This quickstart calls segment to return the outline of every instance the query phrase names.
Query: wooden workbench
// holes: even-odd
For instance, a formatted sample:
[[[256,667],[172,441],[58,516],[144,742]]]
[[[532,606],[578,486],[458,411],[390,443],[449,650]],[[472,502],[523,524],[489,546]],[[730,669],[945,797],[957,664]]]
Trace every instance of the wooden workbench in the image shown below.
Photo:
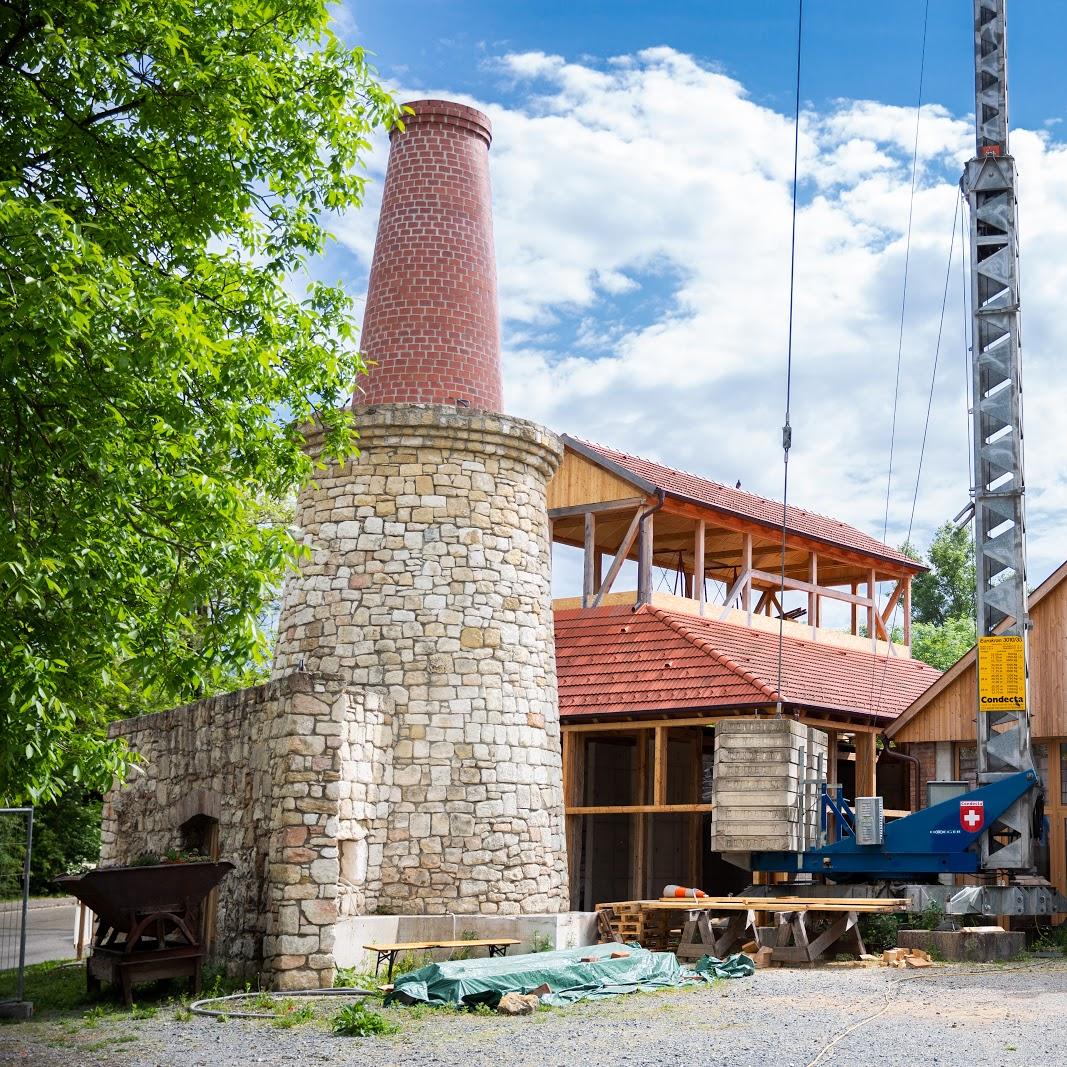
[[[772,961],[783,963],[813,963],[834,948],[860,955],[865,949],[858,929],[859,914],[906,912],[911,902],[906,898],[863,898],[742,896],[738,897],[672,898],[597,904],[598,924],[603,940],[636,940],[644,944],[641,936],[647,929],[660,939],[662,930],[672,928],[677,934],[676,955],[683,960],[695,960],[705,955],[721,958],[739,950],[748,940],[772,949]],[[810,922],[812,915],[817,919],[831,917],[828,924],[816,933]],[[644,947],[667,948],[659,944]]]

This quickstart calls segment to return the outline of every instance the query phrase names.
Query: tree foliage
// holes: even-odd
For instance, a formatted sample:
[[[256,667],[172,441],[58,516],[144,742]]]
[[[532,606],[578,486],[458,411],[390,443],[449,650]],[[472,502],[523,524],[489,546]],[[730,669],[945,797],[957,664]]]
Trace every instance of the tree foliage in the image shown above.
[[[941,670],[946,670],[973,646],[976,640],[975,606],[976,584],[974,544],[968,527],[957,528],[949,521],[936,530],[925,561],[931,570],[914,578],[912,586],[912,656]],[[917,559],[923,559],[906,544],[903,551]]]
[[[916,622],[940,624],[953,619],[975,617],[976,579],[974,546],[969,527],[958,528],[949,521],[935,531],[926,560],[931,570],[914,578],[912,590],[912,617]]]
[[[321,218],[359,205],[365,182],[360,166],[372,128],[396,122],[399,109],[377,83],[360,50],[346,50],[331,33],[324,0],[12,0],[0,7],[0,537],[0,796],[49,798],[75,782],[102,785],[124,767],[124,752],[105,738],[106,722],[123,713],[155,709],[213,691],[264,653],[259,613],[295,549],[284,527],[261,520],[264,502],[283,499],[310,476],[298,425],[318,416],[326,428],[328,456],[348,452],[352,434],[341,405],[359,369],[349,300],[336,285],[294,283],[328,238]]]

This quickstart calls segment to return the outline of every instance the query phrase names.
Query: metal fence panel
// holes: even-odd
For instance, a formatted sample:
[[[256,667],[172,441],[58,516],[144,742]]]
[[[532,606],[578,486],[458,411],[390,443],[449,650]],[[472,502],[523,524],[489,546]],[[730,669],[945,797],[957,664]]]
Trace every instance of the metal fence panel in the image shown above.
[[[33,808],[0,808],[0,1004],[23,1001],[25,988],[25,964],[33,822]]]

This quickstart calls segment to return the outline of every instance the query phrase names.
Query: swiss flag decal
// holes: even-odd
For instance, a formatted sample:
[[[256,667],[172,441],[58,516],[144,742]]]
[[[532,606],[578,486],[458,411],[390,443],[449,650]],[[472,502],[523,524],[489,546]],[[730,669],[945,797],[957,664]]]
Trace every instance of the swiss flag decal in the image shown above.
[[[963,830],[970,833],[974,833],[983,829],[985,821],[984,808],[984,801],[978,800],[960,801],[960,823]]]

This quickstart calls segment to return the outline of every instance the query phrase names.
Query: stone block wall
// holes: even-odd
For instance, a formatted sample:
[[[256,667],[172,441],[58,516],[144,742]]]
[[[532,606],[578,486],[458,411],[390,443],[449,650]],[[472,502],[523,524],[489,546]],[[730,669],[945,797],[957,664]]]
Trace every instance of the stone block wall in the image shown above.
[[[126,784],[112,788],[104,803],[101,863],[126,864],[142,853],[183,846],[183,826],[200,815],[218,821],[219,858],[236,864],[219,888],[215,954],[230,972],[281,988],[329,986],[334,976],[333,941],[338,914],[339,866],[349,816],[365,814],[357,785],[344,779],[354,736],[364,737],[367,718],[380,717],[387,698],[374,691],[349,691],[338,677],[293,673],[265,685],[111,725],[112,735],[125,738],[140,760]],[[372,768],[380,762],[370,747],[362,748],[359,760]]]
[[[344,913],[379,910],[409,913],[543,913],[568,909],[560,744],[550,592],[550,553],[545,487],[562,454],[557,437],[524,420],[437,405],[393,405],[357,409],[361,456],[323,471],[298,500],[298,522],[310,557],[286,587],[274,663],[277,677],[300,668],[340,675],[351,689],[383,689],[391,706],[390,722],[371,716],[348,738],[347,816],[350,839],[341,878]],[[358,754],[367,746],[385,761],[372,767]]]

